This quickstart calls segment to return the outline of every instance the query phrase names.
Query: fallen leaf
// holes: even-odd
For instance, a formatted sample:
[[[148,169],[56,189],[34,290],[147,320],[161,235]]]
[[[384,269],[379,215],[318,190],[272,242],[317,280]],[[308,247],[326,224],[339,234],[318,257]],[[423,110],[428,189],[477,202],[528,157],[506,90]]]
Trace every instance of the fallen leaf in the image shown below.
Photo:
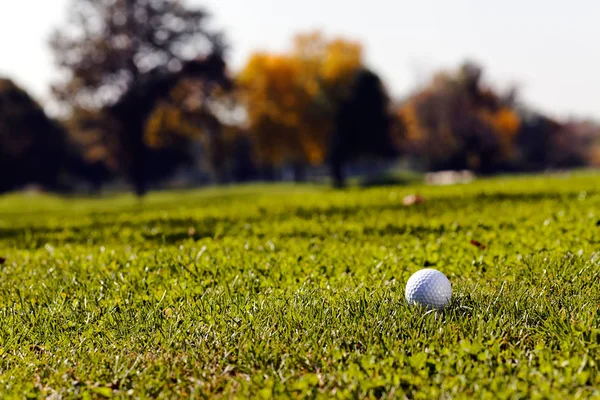
[[[488,247],[486,245],[476,240],[471,240],[470,243],[475,246],[483,250],[484,250]]]

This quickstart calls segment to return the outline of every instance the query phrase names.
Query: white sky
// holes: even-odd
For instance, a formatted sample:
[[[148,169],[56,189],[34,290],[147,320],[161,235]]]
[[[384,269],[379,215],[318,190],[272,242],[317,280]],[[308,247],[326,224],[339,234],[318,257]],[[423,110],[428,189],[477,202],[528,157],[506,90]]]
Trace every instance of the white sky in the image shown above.
[[[239,69],[254,50],[285,50],[296,32],[319,29],[330,35],[341,34],[364,43],[369,66],[382,75],[393,95],[400,97],[407,95],[418,83],[439,68],[454,68],[467,57],[479,61],[486,69],[486,77],[501,88],[514,81],[522,86],[522,99],[540,110],[559,116],[600,117],[600,0],[588,0],[325,0],[189,0],[190,3],[205,5],[214,16],[214,25],[224,28],[232,46],[230,59],[233,69]],[[30,91],[43,103],[49,100],[48,87],[55,72],[47,45],[47,36],[53,27],[64,22],[69,0],[0,0],[0,75],[9,76]]]

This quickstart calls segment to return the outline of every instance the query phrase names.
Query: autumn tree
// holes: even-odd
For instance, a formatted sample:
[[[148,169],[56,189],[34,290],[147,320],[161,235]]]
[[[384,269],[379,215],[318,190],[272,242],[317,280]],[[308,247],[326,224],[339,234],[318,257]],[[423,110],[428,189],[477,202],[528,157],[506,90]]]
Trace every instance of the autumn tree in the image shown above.
[[[235,116],[239,106],[233,93],[222,90],[218,90],[207,93],[198,90],[192,82],[184,80],[173,89],[167,98],[160,101],[147,120],[145,131],[145,140],[152,149],[178,148],[183,152],[182,156],[203,169],[212,172],[214,181],[224,183],[234,178],[232,170],[237,158],[249,157],[240,155],[237,146],[245,134]],[[189,154],[191,147],[201,147],[202,157],[194,157],[199,154]]]
[[[203,82],[195,87],[199,92],[210,93],[215,86],[228,84],[223,54],[224,45],[220,33],[209,30],[206,26],[208,15],[204,10],[187,7],[179,0],[73,0],[70,9],[69,24],[57,30],[52,37],[51,44],[57,63],[65,73],[64,79],[53,87],[56,97],[70,108],[102,110],[107,118],[115,122],[119,129],[112,130],[118,144],[117,158],[121,167],[134,185],[137,193],[142,196],[147,190],[149,166],[154,165],[151,161],[152,152],[146,140],[145,130],[149,117],[161,101],[168,101],[172,91],[184,78]]]
[[[349,92],[353,79],[362,64],[362,49],[359,43],[339,38],[328,40],[319,32],[297,35],[290,51],[282,54],[274,54],[261,52],[253,55],[239,75],[238,80],[241,90],[240,97],[245,105],[248,117],[248,128],[254,143],[258,160],[264,166],[279,166],[289,162],[293,165],[297,179],[302,178],[302,166],[308,164],[318,165],[324,162],[327,156],[335,121],[335,116],[340,102]]]
[[[398,113],[406,128],[405,147],[419,155],[430,169],[470,169],[480,172],[492,172],[506,165],[515,155],[515,139],[520,127],[520,118],[509,102],[485,86],[482,81],[482,70],[478,65],[471,63],[464,63],[456,73],[438,73],[427,87],[411,96],[400,108]]]
[[[93,192],[99,192],[103,184],[115,177],[118,171],[118,160],[116,156],[118,148],[118,137],[106,133],[115,132],[118,126],[101,112],[97,110],[75,107],[61,121],[68,133],[69,139],[72,143],[74,148],[85,167],[81,169],[85,176],[85,180],[90,184]]]
[[[284,55],[254,54],[237,79],[242,90],[241,95],[245,105],[248,118],[248,124],[254,140],[257,159],[262,168],[266,168],[283,164],[287,160],[300,160],[303,155],[299,140],[300,136],[298,123],[300,119],[300,104],[307,101],[308,95],[301,86],[299,82],[299,66],[291,57]]]

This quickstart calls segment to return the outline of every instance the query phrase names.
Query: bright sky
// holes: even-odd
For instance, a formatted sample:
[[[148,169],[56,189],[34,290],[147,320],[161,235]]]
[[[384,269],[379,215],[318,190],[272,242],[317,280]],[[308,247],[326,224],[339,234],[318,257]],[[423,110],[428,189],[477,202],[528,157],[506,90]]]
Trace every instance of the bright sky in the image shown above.
[[[205,5],[214,16],[214,24],[225,29],[232,46],[230,59],[233,69],[239,69],[252,51],[259,50],[285,50],[295,33],[319,28],[329,35],[341,35],[362,41],[365,46],[368,64],[385,79],[392,94],[398,97],[405,96],[434,71],[443,68],[454,68],[467,57],[484,65],[487,78],[501,88],[513,82],[521,85],[523,99],[540,110],[559,116],[600,117],[600,1],[596,0],[450,0],[188,0],[192,3]],[[42,102],[49,101],[48,87],[55,73],[46,39],[53,27],[65,21],[66,9],[70,0],[0,1],[0,75],[7,75],[29,90]]]

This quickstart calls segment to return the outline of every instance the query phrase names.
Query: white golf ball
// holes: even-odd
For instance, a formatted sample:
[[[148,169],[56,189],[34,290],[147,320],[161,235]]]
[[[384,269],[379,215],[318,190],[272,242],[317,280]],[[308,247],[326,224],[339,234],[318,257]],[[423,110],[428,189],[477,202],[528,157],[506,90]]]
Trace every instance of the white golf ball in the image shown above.
[[[418,271],[411,276],[407,282],[405,292],[405,296],[408,303],[412,305],[417,304],[427,307],[432,307],[438,309],[444,308],[450,301],[452,294],[451,284],[447,277],[439,271],[431,268],[427,268]]]

